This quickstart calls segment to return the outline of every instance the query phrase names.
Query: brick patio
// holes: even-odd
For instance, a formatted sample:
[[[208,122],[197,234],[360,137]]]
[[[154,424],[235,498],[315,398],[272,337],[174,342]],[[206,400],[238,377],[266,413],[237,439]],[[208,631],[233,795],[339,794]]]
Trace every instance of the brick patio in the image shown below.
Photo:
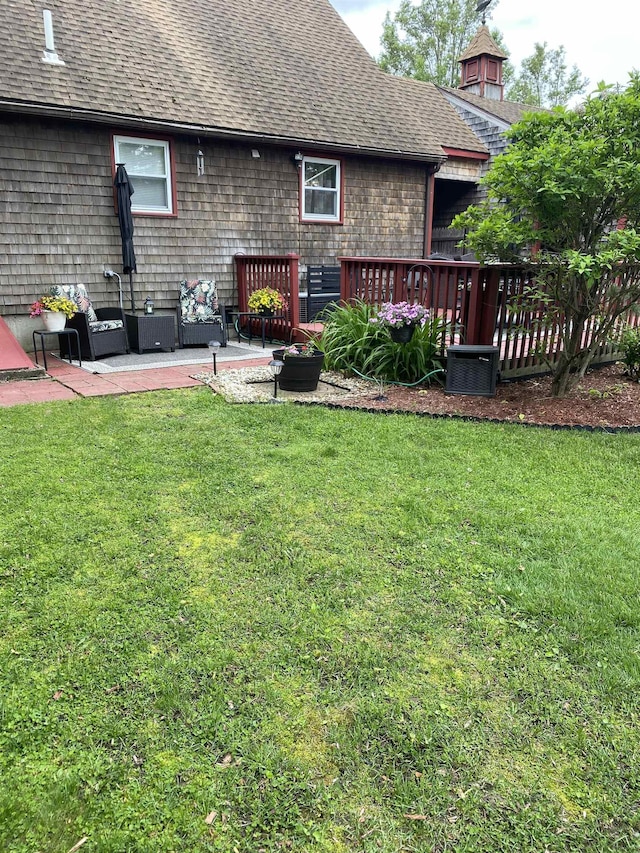
[[[202,363],[105,374],[95,374],[53,358],[48,358],[48,369],[46,378],[0,382],[0,407],[97,396],[117,395],[147,391],[194,387],[202,385],[200,381],[191,378],[194,374],[211,369],[211,362],[207,354]],[[267,365],[271,357],[261,356],[248,360],[225,362],[223,356],[218,356],[218,371]]]

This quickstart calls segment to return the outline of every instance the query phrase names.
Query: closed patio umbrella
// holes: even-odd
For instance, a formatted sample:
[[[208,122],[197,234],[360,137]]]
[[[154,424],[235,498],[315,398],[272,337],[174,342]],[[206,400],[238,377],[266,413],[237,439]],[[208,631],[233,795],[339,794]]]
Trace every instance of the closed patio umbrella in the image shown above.
[[[134,190],[124,165],[117,164],[114,185],[116,189],[117,211],[119,222],[122,242],[123,274],[129,274],[131,309],[135,313],[135,309],[132,273],[137,271],[135,253],[133,243],[133,235],[134,229],[131,208],[131,200]]]

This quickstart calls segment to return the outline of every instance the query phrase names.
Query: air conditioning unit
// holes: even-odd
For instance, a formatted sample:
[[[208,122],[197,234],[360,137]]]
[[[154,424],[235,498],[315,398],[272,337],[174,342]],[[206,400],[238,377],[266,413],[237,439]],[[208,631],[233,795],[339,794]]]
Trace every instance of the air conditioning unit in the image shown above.
[[[446,393],[456,395],[495,396],[499,369],[499,347],[484,345],[454,345],[447,348]]]

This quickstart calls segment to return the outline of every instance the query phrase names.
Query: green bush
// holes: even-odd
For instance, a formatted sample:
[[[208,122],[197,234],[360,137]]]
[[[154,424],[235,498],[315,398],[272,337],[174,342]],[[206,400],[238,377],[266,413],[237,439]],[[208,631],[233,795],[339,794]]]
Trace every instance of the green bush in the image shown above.
[[[633,328],[629,327],[624,330],[620,340],[620,348],[623,354],[623,361],[627,369],[628,375],[635,380],[640,381],[640,328]]]
[[[325,363],[328,368],[345,372],[360,374],[384,381],[412,384],[424,379],[426,385],[443,376],[445,323],[436,317],[422,326],[417,326],[410,342],[406,344],[399,344],[392,341],[388,330],[370,322],[377,314],[377,307],[357,300],[354,304],[340,304],[324,317],[325,326],[321,343],[326,356]]]

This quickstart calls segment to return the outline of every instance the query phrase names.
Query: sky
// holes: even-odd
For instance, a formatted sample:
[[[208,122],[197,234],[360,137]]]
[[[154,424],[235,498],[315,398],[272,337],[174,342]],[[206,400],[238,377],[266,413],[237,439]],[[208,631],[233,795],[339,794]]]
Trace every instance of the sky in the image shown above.
[[[513,64],[518,67],[522,59],[532,54],[536,42],[547,42],[549,48],[564,47],[568,67],[576,65],[592,84],[587,90],[587,94],[600,82],[627,84],[629,72],[635,68],[640,70],[640,3],[636,0],[615,0],[605,5],[592,0],[500,0],[486,23],[490,26],[495,26],[502,32]],[[332,4],[373,57],[379,54],[383,20],[387,11],[393,15],[400,5],[400,0],[331,0]]]

